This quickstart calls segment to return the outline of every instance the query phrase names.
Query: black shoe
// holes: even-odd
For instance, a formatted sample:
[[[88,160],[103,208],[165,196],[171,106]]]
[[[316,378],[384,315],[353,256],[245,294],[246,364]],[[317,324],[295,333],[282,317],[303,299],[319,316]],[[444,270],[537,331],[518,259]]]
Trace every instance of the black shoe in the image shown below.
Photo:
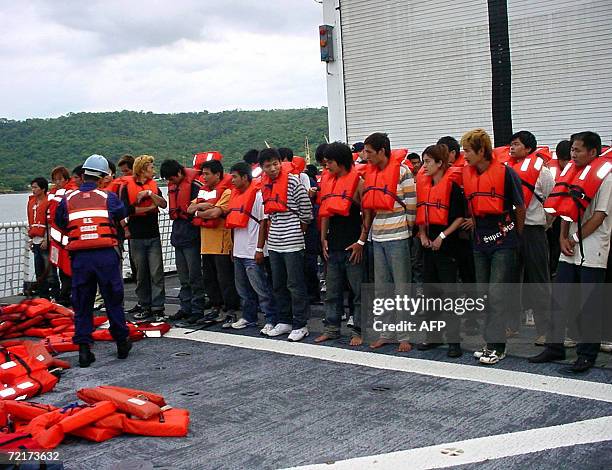
[[[186,314],[184,311],[180,310],[174,314],[167,317],[169,321],[176,321],[186,319],[190,317],[190,315]]]
[[[135,306],[125,311],[126,313],[131,314],[139,313],[143,311],[143,307],[138,304],[135,305]]]
[[[186,317],[181,321],[177,323],[176,324],[177,327],[182,328],[187,328],[195,325],[199,322],[198,321],[202,319],[202,316],[198,315],[191,315]]]
[[[417,346],[417,350],[421,351],[425,351],[436,348],[442,345],[442,343],[437,343],[422,342],[424,343],[419,343]]]
[[[95,356],[90,349],[90,345],[86,344],[79,344],[79,366],[82,368],[89,367],[91,363],[95,362]]]
[[[129,353],[132,348],[132,345],[131,340],[127,339],[121,342],[117,342],[117,358],[120,359],[125,359],[128,357]]]
[[[561,353],[555,352],[549,349],[545,349],[541,353],[533,357],[528,358],[529,363],[547,363],[565,359],[565,355]]]
[[[594,362],[580,355],[571,367],[567,368],[569,372],[576,374],[587,372],[590,368],[594,366]]]
[[[141,309],[141,310],[133,315],[133,319],[136,321],[144,321],[149,320],[153,318],[153,314],[150,309]]]
[[[447,356],[451,358],[457,358],[462,356],[463,352],[461,348],[460,343],[449,343],[448,351],[447,352]]]

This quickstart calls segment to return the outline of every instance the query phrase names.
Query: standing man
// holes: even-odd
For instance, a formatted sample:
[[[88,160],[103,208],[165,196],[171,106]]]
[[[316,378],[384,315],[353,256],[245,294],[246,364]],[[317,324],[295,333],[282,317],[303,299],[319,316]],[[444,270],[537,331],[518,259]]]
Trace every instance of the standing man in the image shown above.
[[[143,155],[136,158],[133,168],[134,174],[128,179],[122,200],[128,209],[129,216],[128,227],[130,235],[132,256],[136,266],[137,279],[136,290],[140,311],[134,314],[134,320],[145,320],[154,315],[156,321],[164,321],[165,297],[164,271],[158,218],[159,212],[159,207],[166,208],[167,203],[153,178],[154,174],[153,157],[148,155]]]
[[[306,189],[300,182],[297,176],[290,173],[286,165],[282,164],[279,152],[274,148],[267,148],[260,152],[259,163],[264,172],[262,180],[262,191],[264,210],[264,222],[260,229],[257,253],[255,258],[259,265],[264,261],[263,247],[267,239],[271,266],[274,297],[279,310],[279,322],[267,335],[273,337],[289,333],[289,341],[299,341],[309,334],[307,324],[310,314],[310,310],[304,272],[304,256],[305,246],[304,233],[308,225],[312,220],[312,206]]]
[[[263,200],[258,185],[252,181],[252,166],[245,162],[239,162],[234,165],[230,171],[234,188],[230,198],[225,226],[233,230],[233,257],[236,289],[240,297],[242,306],[242,318],[232,324],[232,328],[239,329],[257,326],[257,307],[258,303],[265,316],[265,325],[260,331],[261,335],[266,335],[274,328],[278,321],[278,312],[272,293],[272,286],[266,270],[264,264],[258,264],[255,258],[259,250],[263,250],[263,254],[266,258],[268,254],[265,244],[261,249],[258,245],[260,226],[263,216]]]
[[[554,180],[550,171],[545,165],[545,156],[537,148],[537,142],[535,137],[530,131],[520,131],[511,136],[509,165],[514,169],[521,179],[524,201],[526,208],[525,224],[519,254],[519,280],[522,284],[522,301],[526,303],[521,310],[529,307],[533,312],[537,334],[535,344],[543,347],[548,326],[549,316],[549,300],[551,295],[549,249],[546,233],[547,217],[542,204],[554,187]],[[520,323],[520,317],[516,314],[510,321],[510,327],[517,331]]]
[[[358,346],[362,344],[361,327],[361,285],[363,274],[363,249],[369,233],[363,229],[359,202],[362,183],[357,172],[354,168],[352,152],[346,144],[335,142],[325,148],[326,167],[329,174],[322,183],[320,212],[321,222],[321,241],[323,256],[327,263],[327,286],[325,302],[325,315],[326,323],[324,332],[314,340],[318,343],[340,337],[341,319],[338,310],[338,304],[344,302],[344,287],[347,280],[353,295],[354,310],[350,346]]]
[[[482,364],[491,365],[496,364],[506,356],[506,342],[505,327],[508,308],[508,288],[502,284],[515,283],[520,241],[525,219],[525,210],[520,178],[512,168],[497,161],[493,156],[491,139],[484,129],[475,129],[465,133],[461,140],[468,166],[463,168],[463,179],[465,195],[474,224],[475,235],[474,244],[474,255],[476,280],[479,285],[488,286],[488,309],[484,333],[484,338],[487,344],[480,350],[473,354]]]
[[[73,191],[63,199],[57,209],[55,219],[57,225],[69,233],[69,242],[66,248],[72,253],[72,302],[75,312],[75,334],[72,341],[79,346],[79,367],[87,367],[96,360],[91,350],[93,326],[93,309],[97,286],[103,297],[110,326],[110,332],[117,345],[117,358],[126,359],[132,346],[128,338],[128,330],[122,305],[124,293],[120,258],[117,246],[116,224],[127,215],[127,211],[115,194],[102,191],[97,189],[98,180],[111,173],[107,161],[102,155],[91,155],[83,165],[83,182],[78,190]]]
[[[168,181],[169,216],[172,221],[172,229],[170,241],[175,250],[176,267],[181,286],[179,294],[180,304],[180,310],[169,319],[174,320],[185,319],[185,325],[193,325],[203,318],[205,296],[201,265],[200,250],[200,230],[192,224],[193,217],[188,212],[188,208],[192,200],[196,199],[202,184],[197,178],[199,173],[193,169],[186,169],[177,160],[165,160],[160,166],[160,176]]]
[[[200,228],[202,262],[204,285],[211,304],[211,309],[204,314],[204,322],[223,322],[222,327],[229,328],[236,320],[236,312],[239,308],[239,299],[235,288],[233,264],[231,258],[232,244],[231,231],[225,227],[224,218],[227,212],[231,191],[231,177],[224,174],[221,161],[212,159],[201,164],[203,184],[195,201],[189,207],[187,212],[193,216],[193,223]]]
[[[594,365],[600,346],[599,338],[595,342],[595,336],[602,334],[602,292],[594,287],[605,282],[612,229],[612,173],[612,159],[601,156],[601,137],[594,132],[586,131],[571,135],[571,165],[560,179],[544,205],[547,211],[562,218],[560,239],[561,253],[552,296],[553,300],[552,316],[545,351],[528,360],[534,364],[566,359],[563,341],[568,321],[573,321],[574,313],[578,310],[577,322],[580,335],[577,351],[577,359],[568,371],[572,373],[584,373]],[[572,309],[578,287],[569,290],[567,284],[581,284],[582,308]]]
[[[31,249],[34,255],[34,263],[38,295],[48,299],[50,295],[49,290],[49,282],[51,266],[49,263],[48,240],[47,235],[47,215],[48,199],[47,195],[48,185],[48,181],[42,177],[37,177],[30,182],[32,193],[29,197],[27,205],[28,223],[29,224],[28,235],[30,239]]]

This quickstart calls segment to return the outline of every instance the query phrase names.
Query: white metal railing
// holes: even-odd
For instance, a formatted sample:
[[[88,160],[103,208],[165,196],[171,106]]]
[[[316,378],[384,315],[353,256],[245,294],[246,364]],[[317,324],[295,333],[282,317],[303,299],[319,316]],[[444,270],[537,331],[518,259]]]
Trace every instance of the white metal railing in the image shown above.
[[[24,282],[34,280],[34,273],[33,254],[28,248],[29,239],[27,235],[28,226],[27,222],[11,222],[9,223],[0,223],[0,298],[23,294]],[[162,247],[162,252],[165,272],[176,271],[174,250],[170,243],[170,237],[172,221],[169,219],[167,211],[160,211],[159,218],[159,224]],[[123,262],[123,271],[124,277],[128,276],[131,270],[127,253],[127,243],[126,241]]]

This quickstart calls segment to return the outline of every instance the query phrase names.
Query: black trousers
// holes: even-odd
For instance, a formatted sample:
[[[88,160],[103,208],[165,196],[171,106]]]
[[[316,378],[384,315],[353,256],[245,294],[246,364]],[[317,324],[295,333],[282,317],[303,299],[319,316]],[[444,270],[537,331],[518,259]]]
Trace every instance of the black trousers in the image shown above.
[[[226,310],[239,310],[240,306],[239,298],[235,287],[234,270],[230,255],[204,254],[202,257],[202,265],[204,286],[212,307],[220,307],[224,305]]]

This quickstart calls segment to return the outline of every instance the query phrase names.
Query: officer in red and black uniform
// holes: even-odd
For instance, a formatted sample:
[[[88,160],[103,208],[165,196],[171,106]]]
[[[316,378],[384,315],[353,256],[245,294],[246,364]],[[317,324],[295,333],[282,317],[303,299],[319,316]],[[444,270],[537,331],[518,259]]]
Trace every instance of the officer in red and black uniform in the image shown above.
[[[110,323],[110,332],[117,344],[117,358],[126,359],[132,346],[128,339],[128,331],[122,304],[124,291],[116,227],[119,222],[127,216],[127,209],[115,194],[97,189],[98,180],[110,173],[108,161],[101,155],[91,155],[83,165],[83,182],[78,189],[66,196],[58,206],[55,217],[56,224],[68,233],[69,241],[67,248],[71,252],[72,282],[72,302],[75,313],[75,334],[72,341],[79,346],[79,367],[87,367],[96,360],[91,350],[93,326],[93,309],[96,292],[98,286],[105,303],[107,315]]]

